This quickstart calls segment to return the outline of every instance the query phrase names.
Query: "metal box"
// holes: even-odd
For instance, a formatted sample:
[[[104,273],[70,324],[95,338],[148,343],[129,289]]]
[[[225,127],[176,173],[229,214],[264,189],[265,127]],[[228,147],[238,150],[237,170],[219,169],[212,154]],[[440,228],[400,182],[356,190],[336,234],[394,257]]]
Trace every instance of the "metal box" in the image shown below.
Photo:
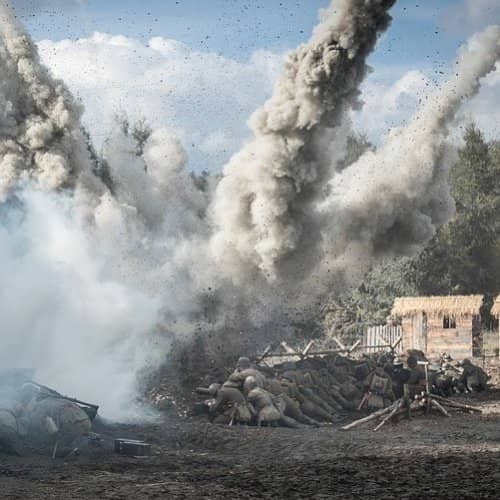
[[[152,456],[152,446],[142,441],[125,439],[115,439],[115,453],[128,456]]]

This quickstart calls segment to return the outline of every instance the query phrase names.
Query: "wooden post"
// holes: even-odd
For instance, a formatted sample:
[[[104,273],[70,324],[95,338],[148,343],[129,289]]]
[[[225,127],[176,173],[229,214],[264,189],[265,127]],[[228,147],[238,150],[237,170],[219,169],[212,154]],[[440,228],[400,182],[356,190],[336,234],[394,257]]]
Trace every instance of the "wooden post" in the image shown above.
[[[343,430],[348,430],[357,426],[375,419],[388,413],[392,411],[392,406],[385,408],[377,411],[366,417],[357,420],[341,428]]]
[[[332,336],[333,340],[337,343],[340,348],[341,349],[347,351],[346,347],[345,346],[337,337],[338,336]]]
[[[401,409],[402,401],[403,400],[397,400],[392,406],[393,408],[391,412],[387,415],[384,418],[374,430],[375,431],[379,430],[386,423],[392,418],[394,417],[397,412]]]
[[[311,340],[307,345],[305,349],[303,350],[302,355],[304,357],[306,357],[309,352],[313,346],[314,344],[314,340]]]
[[[356,350],[360,344],[361,342],[361,340],[356,341],[353,345],[348,351],[349,355],[350,354]]]

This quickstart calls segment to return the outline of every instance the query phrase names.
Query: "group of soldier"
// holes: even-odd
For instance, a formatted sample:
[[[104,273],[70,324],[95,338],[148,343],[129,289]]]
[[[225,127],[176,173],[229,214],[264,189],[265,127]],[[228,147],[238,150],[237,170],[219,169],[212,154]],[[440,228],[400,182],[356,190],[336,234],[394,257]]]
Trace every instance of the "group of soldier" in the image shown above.
[[[4,378],[0,376],[0,451],[12,454],[22,455],[31,451],[35,451],[56,456],[66,456],[74,451],[80,440],[90,433],[93,418],[97,415],[97,408],[91,405],[79,404],[67,398],[48,388],[27,380],[18,380],[8,376]]]
[[[344,413],[360,410],[374,411],[385,407],[403,396],[406,387],[412,387],[421,390],[429,389],[446,397],[456,392],[480,391],[486,388],[488,378],[484,371],[467,360],[455,365],[449,356],[443,355],[439,365],[430,365],[420,351],[409,351],[406,359],[406,366],[401,359],[387,353],[363,356],[360,360],[338,355],[331,355],[320,358],[303,359],[296,362],[287,362],[272,368],[252,364],[249,358],[243,357],[239,359],[233,372],[222,384],[214,383],[207,388],[198,388],[196,392],[209,397],[195,407],[201,412],[207,413],[212,422],[222,424],[264,425],[293,427],[326,425],[338,421]]]

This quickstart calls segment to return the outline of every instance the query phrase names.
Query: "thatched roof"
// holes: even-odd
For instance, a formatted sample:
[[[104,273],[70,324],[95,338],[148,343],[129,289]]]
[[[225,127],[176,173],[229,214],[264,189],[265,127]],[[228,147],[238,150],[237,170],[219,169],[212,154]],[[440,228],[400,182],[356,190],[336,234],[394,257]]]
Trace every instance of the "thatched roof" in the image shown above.
[[[478,314],[483,301],[483,295],[472,295],[470,296],[455,296],[423,297],[406,297],[396,298],[394,304],[392,311],[392,315],[401,317],[410,316],[417,313],[424,312],[430,315],[450,315],[461,316],[469,314]]]
[[[496,317],[500,317],[500,294],[496,299],[491,310],[491,314]]]

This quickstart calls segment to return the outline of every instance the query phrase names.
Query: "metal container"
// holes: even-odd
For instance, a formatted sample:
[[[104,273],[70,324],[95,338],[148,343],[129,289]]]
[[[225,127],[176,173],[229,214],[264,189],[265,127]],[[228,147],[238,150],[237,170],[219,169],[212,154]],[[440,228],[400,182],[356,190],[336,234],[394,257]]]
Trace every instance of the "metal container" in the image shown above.
[[[115,453],[128,456],[152,456],[152,446],[142,441],[126,439],[115,439],[114,445]]]

